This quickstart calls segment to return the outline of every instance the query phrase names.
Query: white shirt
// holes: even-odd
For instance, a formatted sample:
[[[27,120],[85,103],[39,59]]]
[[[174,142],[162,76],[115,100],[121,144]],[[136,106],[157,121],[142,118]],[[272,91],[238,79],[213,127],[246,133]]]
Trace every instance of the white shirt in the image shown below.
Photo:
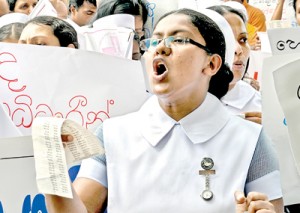
[[[231,115],[213,95],[208,94],[204,102],[194,111],[178,122],[169,117],[160,107],[156,96],[151,97],[138,112],[119,117],[112,118],[105,121],[103,127],[103,139],[106,152],[106,167],[94,159],[87,160],[82,166],[83,168],[77,176],[91,178],[102,183],[106,172],[107,173],[108,201],[108,213],[128,212],[132,213],[161,212],[198,212],[205,209],[205,212],[234,212],[235,204],[233,195],[235,190],[257,190],[265,192],[273,198],[281,198],[279,172],[275,171],[265,175],[261,178],[249,183],[250,189],[246,184],[250,165],[261,130],[261,126]],[[199,174],[199,170],[203,170],[200,163],[204,157],[209,157],[214,160],[215,175],[210,175],[210,189],[214,194],[214,198],[209,201],[202,200],[201,194],[205,189],[205,177]],[[272,184],[272,187],[263,187],[267,182]]]
[[[246,112],[253,112],[255,111],[260,112],[262,111],[261,106],[261,95],[259,91],[255,90],[252,86],[245,82],[241,80],[236,83],[236,84],[232,89],[228,91],[226,95],[222,97],[221,102],[234,114],[238,114]]]

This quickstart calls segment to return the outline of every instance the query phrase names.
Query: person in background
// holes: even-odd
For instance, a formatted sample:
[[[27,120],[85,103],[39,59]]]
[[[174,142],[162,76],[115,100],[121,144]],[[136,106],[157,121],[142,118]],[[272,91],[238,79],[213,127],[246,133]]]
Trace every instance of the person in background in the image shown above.
[[[26,23],[23,30],[18,43],[23,44],[43,45],[46,46],[57,46],[74,48],[78,48],[78,44],[77,33],[71,25],[65,21],[59,18],[51,16],[37,16]]]
[[[258,8],[253,6],[248,3],[248,0],[236,0],[242,3],[245,7],[248,13],[248,18],[249,18],[248,22],[254,26],[256,27],[259,32],[265,32],[266,30],[266,18],[263,12],[263,11]]]
[[[251,49],[255,50],[259,50],[260,49],[260,42],[257,32],[265,32],[266,30],[266,18],[264,14],[260,9],[249,4],[248,4],[247,0],[232,0],[231,1],[235,1],[240,3],[244,5],[247,11],[248,17],[248,22],[249,26],[247,28],[249,35],[249,42]],[[256,45],[258,42],[259,46],[259,47],[255,47],[258,45]],[[230,0],[224,0],[226,1],[230,1]]]
[[[141,41],[141,49],[145,51],[144,55],[148,78],[153,94],[138,111],[105,120],[95,133],[103,143],[105,154],[83,161],[78,176],[74,182],[73,199],[47,194],[45,194],[48,212],[100,212],[107,199],[109,213],[132,212],[136,213],[159,212],[234,212],[238,213],[255,212],[282,213],[282,202],[278,162],[273,149],[260,125],[254,124],[229,113],[219,100],[227,91],[234,74],[225,62],[226,54],[226,45],[224,35],[214,21],[204,14],[188,9],[182,9],[165,14],[155,26],[152,37]],[[62,136],[63,141],[68,142],[73,136]],[[243,191],[235,194],[236,190]]]
[[[96,13],[97,9],[97,1],[95,0],[70,0],[69,7],[69,18],[76,24],[81,27],[82,26],[84,26],[90,23],[91,20]]]
[[[9,10],[9,6],[7,0],[0,0],[0,17],[4,15],[9,13],[10,11]]]
[[[135,35],[134,39],[133,48],[132,59],[134,60],[138,60],[140,59],[142,54],[139,47],[139,43],[140,39],[144,38],[144,26],[147,20],[148,15],[148,11],[146,6],[146,2],[143,0],[101,0],[98,8],[96,16],[91,20],[91,24],[97,20],[101,18],[109,15],[118,14],[126,14],[133,15],[135,18]]]
[[[245,18],[246,28],[248,35],[254,33],[256,34],[257,33],[257,29],[255,27],[248,23],[248,15],[246,9],[243,4],[241,4],[235,1],[228,1],[222,4],[233,8],[241,12],[242,14]],[[255,89],[258,91],[260,91],[260,85],[259,81],[258,81],[249,75],[248,71],[248,67],[250,62],[250,56],[247,63],[247,64],[245,68],[245,73],[242,79],[248,83]],[[253,46],[252,49],[253,50],[259,50],[261,49],[261,45],[258,35],[257,37],[257,41],[255,45],[255,49]]]
[[[246,28],[246,20],[243,14],[239,11],[233,8],[228,6],[223,5],[221,6],[213,6],[208,8],[215,11],[224,17],[230,25],[233,31],[236,40],[235,45],[236,45],[235,52],[234,62],[232,68],[234,76],[233,80],[230,84],[228,93],[221,99],[222,103],[232,112],[237,115],[244,114],[246,119],[250,120],[257,123],[261,124],[261,96],[260,92],[256,90],[250,85],[242,80],[243,76],[244,77],[247,65],[250,55],[250,47],[248,43],[248,34]]]
[[[148,15],[148,11],[146,6],[146,2],[143,0],[101,0],[98,8],[96,16],[92,19],[92,23],[98,19],[109,15],[118,14],[126,14],[133,15],[135,18],[135,30],[138,34],[141,39],[144,35],[144,24],[146,23]]]
[[[17,23],[13,23],[5,25],[0,28],[0,42],[14,43],[18,43],[18,41],[22,32],[23,29],[25,25],[24,23],[15,22]]]
[[[295,13],[296,21],[299,26],[300,24],[300,1],[298,0],[293,0],[293,6]]]
[[[9,6],[10,11],[13,12],[23,13],[29,15],[38,2],[38,0],[8,0]]]

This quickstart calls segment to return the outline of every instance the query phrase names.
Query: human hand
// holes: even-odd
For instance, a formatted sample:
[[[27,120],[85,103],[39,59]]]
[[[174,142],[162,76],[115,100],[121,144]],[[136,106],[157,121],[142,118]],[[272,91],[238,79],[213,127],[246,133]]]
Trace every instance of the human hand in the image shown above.
[[[50,0],[51,3],[57,12],[57,16],[62,19],[67,19],[68,15],[68,4],[66,0]]]
[[[61,135],[61,138],[63,142],[72,142],[74,139],[72,135]]]
[[[259,81],[256,80],[248,75],[245,75],[243,79],[245,82],[249,83],[252,87],[258,91],[260,90],[260,85]]]
[[[286,0],[277,0],[277,5],[282,4],[283,5],[285,1]]]
[[[243,113],[245,114],[245,119],[256,123],[258,124],[262,124],[262,113],[260,112],[247,112]]]
[[[251,192],[245,197],[243,192],[237,191],[236,191],[234,195],[235,196],[236,206],[236,213],[246,213],[244,212],[251,213],[276,213],[275,209],[272,203],[270,202],[265,194],[257,192]]]

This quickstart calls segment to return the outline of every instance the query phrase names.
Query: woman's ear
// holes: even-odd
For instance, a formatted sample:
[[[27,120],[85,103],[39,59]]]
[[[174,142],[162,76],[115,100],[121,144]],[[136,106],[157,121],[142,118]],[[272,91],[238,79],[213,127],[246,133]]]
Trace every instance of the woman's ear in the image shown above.
[[[69,13],[73,15],[76,11],[76,8],[72,5],[70,5],[69,9]]]
[[[213,54],[209,57],[210,59],[209,64],[207,66],[204,71],[206,74],[212,76],[216,74],[220,68],[222,64],[222,58],[217,54]]]
[[[71,48],[75,48],[75,45],[74,44],[70,44],[66,47]]]

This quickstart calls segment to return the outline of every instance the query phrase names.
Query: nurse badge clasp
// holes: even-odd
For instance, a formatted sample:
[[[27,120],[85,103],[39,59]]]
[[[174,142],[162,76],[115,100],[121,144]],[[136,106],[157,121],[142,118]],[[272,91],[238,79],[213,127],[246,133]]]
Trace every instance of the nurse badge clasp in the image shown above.
[[[214,175],[215,174],[215,170],[212,170],[214,163],[212,159],[207,157],[205,157],[201,162],[201,167],[205,170],[199,170],[199,175],[204,175],[205,177],[205,189],[202,193],[201,195],[204,200],[208,201],[212,199],[213,197],[213,193],[210,189],[210,175]]]

